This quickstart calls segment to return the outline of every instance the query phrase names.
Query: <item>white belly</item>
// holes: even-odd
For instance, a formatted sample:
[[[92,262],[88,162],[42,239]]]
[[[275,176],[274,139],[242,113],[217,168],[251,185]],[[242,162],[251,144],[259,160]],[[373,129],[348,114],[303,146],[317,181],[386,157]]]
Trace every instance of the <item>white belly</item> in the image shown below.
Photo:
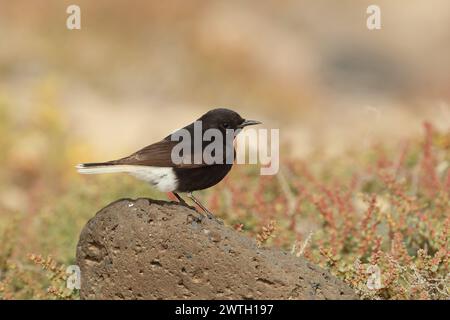
[[[172,168],[168,167],[158,167],[136,166],[132,166],[134,167],[127,172],[135,177],[139,179],[147,182],[154,186],[159,190],[163,192],[167,192],[176,191],[178,184],[177,179],[174,172]]]

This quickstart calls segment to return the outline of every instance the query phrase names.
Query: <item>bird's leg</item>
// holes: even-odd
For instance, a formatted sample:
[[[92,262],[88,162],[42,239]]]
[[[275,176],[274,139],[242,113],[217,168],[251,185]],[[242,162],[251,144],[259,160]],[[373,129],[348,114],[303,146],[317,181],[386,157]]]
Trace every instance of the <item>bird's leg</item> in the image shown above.
[[[204,206],[201,204],[199,200],[195,198],[192,192],[188,192],[190,193],[187,193],[187,196],[197,204],[206,214],[209,219],[211,219],[215,218],[213,214]]]
[[[178,199],[180,204],[187,207],[195,210],[196,212],[196,208],[188,205],[184,199],[178,194],[176,192],[172,192],[173,195]],[[195,219],[199,222],[201,222],[204,216],[201,214],[200,213],[200,217]]]
[[[182,205],[187,206],[188,206],[184,199],[178,194],[174,192],[171,193],[179,200],[179,201]]]

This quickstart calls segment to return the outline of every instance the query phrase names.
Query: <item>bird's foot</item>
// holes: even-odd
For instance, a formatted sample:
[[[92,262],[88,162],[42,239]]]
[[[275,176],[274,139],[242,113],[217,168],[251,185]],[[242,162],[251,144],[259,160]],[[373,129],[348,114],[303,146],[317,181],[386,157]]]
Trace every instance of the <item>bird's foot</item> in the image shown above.
[[[202,223],[205,217],[201,214],[197,215],[192,214],[188,214],[187,217],[187,221],[186,221],[188,224],[192,222],[194,222],[200,224]],[[197,211],[196,211],[197,213],[199,212]]]
[[[211,220],[214,220],[220,224],[222,225],[224,224],[223,220],[222,220],[218,218],[212,213],[208,210],[206,208],[206,210],[202,208],[203,209],[205,214],[207,215],[205,216]]]
[[[188,197],[201,209],[208,219],[214,220],[220,224],[224,225],[223,224],[223,221],[222,221],[218,219],[197,199],[196,198],[192,193],[193,192],[188,193]],[[200,213],[197,209],[195,210]]]
[[[222,225],[224,225],[224,224],[223,220],[218,218],[212,214],[209,210],[207,211],[202,208],[198,209],[199,208],[191,207],[190,205],[190,208],[196,211],[199,215],[196,219],[197,222],[200,223],[206,218],[212,220],[213,220]]]

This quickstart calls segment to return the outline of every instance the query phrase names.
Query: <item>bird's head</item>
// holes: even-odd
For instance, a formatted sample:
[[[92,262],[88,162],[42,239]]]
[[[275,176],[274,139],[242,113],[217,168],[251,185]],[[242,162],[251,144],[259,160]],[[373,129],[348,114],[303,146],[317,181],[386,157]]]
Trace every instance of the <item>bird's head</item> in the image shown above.
[[[224,108],[218,108],[209,111],[197,120],[202,121],[202,125],[204,130],[211,129],[218,129],[224,133],[225,133],[227,129],[238,130],[242,129],[247,126],[261,124],[261,122],[253,120],[248,120],[244,119],[236,112],[232,110]]]

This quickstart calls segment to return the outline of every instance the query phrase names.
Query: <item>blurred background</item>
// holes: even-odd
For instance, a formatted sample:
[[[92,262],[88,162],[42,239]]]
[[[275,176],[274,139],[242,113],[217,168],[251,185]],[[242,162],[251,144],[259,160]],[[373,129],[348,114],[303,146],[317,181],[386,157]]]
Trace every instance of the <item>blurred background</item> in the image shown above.
[[[66,8],[74,1],[10,1],[0,0],[0,95],[13,103],[15,114],[25,116],[31,112],[43,87],[51,88],[52,101],[63,113],[72,134],[90,142],[104,159],[121,156],[164,136],[168,130],[179,128],[213,107],[228,106],[251,118],[260,118],[269,127],[282,128],[281,138],[296,145],[290,150],[298,155],[308,154],[317,146],[328,152],[338,152],[348,144],[363,145],[365,137],[381,134],[391,137],[401,137],[420,130],[422,119],[436,120],[436,126],[448,126],[450,122],[450,3],[445,0],[419,1],[376,1],[381,8],[382,30],[371,31],[366,28],[366,8],[374,1],[260,1],[256,4],[250,1],[76,1],[81,9],[82,30],[67,30],[66,25]],[[161,121],[164,115],[170,115],[171,121]]]
[[[395,149],[402,140],[420,138],[423,132],[422,121],[429,120],[438,131],[448,132],[450,126],[450,2],[446,0],[370,1],[361,0],[209,1],[65,0],[14,1],[0,0],[0,238],[10,241],[0,241],[0,294],[3,270],[21,270],[22,254],[34,252],[56,256],[58,261],[68,264],[74,263],[74,252],[79,231],[90,217],[103,206],[119,197],[164,196],[126,177],[78,177],[73,166],[79,162],[100,161],[121,157],[162,138],[172,131],[194,120],[211,108],[222,106],[236,110],[244,117],[263,121],[266,128],[279,128],[282,147],[281,163],[291,158],[306,159],[313,166],[350,151],[367,150],[376,142]],[[75,4],[81,7],[81,30],[66,29],[67,6]],[[377,4],[381,9],[381,30],[367,30],[367,6]],[[21,292],[16,285],[22,297],[39,297],[39,290]],[[420,154],[417,147],[411,164],[416,168]],[[325,171],[336,175],[334,161]],[[441,156],[443,178],[448,164]],[[22,284],[24,289],[34,286]],[[343,160],[351,167],[352,161]],[[10,278],[19,278],[15,272]]]

